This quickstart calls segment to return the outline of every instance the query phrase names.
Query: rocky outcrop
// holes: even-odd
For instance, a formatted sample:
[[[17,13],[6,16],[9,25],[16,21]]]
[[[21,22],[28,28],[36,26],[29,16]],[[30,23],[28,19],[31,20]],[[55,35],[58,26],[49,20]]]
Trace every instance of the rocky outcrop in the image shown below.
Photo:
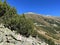
[[[29,38],[28,38],[16,33],[15,31],[11,31],[10,29],[6,28],[2,25],[0,25],[0,45],[49,45],[47,44],[43,41],[40,41],[39,39],[39,41],[36,39],[30,36]]]

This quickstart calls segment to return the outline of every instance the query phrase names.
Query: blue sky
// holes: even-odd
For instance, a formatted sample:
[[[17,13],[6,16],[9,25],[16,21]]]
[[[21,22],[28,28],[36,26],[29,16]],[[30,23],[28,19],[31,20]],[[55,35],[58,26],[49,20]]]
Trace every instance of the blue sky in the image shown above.
[[[28,12],[32,12],[40,14],[49,15],[56,16],[60,16],[60,0],[7,0],[8,4],[9,4],[17,9],[18,14],[27,13]]]

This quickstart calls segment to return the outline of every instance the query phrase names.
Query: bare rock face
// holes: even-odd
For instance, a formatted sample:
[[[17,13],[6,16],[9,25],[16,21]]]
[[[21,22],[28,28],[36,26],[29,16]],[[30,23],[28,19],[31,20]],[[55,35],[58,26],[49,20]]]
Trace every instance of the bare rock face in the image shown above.
[[[30,36],[31,37],[27,38],[21,35],[16,33],[15,31],[11,31],[10,29],[6,28],[2,25],[0,25],[0,45],[47,45],[45,42],[39,41],[36,39]]]

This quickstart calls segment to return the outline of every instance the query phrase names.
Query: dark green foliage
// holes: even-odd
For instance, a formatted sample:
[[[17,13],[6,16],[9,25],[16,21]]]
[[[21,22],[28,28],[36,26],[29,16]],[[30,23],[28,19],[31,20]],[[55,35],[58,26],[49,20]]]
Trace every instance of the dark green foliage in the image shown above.
[[[5,27],[7,27],[13,31],[14,30],[15,32],[16,30],[18,34],[19,33],[27,37],[31,36],[30,35],[34,37],[36,37],[37,34],[39,38],[40,37],[41,37],[51,45],[53,44],[54,45],[53,41],[52,43],[51,40],[48,40],[42,36],[43,35],[38,34],[36,30],[34,30],[34,26],[32,21],[30,19],[26,19],[24,14],[22,15],[18,15],[15,8],[10,6],[5,2],[7,1],[1,2],[0,0],[0,23],[3,23]],[[47,31],[48,29],[51,33],[51,31],[55,33],[56,32],[52,31],[53,30],[47,27],[42,27],[45,28]],[[41,23],[37,22],[39,23],[37,24],[43,24]],[[33,21],[36,22],[38,21]]]
[[[56,34],[56,31],[55,33],[54,28],[49,27],[45,27],[41,26],[44,30],[45,28],[45,31],[55,34]]]
[[[33,25],[32,21],[31,21],[28,19],[26,19],[22,16],[17,16],[13,18],[10,18],[12,19],[8,21],[10,22],[6,22],[5,25],[7,27],[11,29],[11,30],[15,30],[19,33],[25,36],[27,36],[31,35],[31,32],[32,34],[34,27],[33,29]]]
[[[4,23],[5,27],[7,27],[12,30],[14,30],[21,34],[25,36],[28,36],[32,34],[34,28],[33,25],[32,21],[30,19],[26,19],[24,14],[20,16],[18,15],[15,8],[9,6],[6,2],[6,0],[5,1],[0,3],[0,23]]]
[[[37,34],[38,36],[38,32],[35,30],[34,29],[32,35],[31,33],[32,37],[36,37],[34,38],[38,37]]]
[[[54,24],[55,23],[54,20],[50,19],[43,19],[46,21],[50,23],[50,24]]]
[[[59,37],[58,37],[52,33],[48,34],[49,33],[44,33],[47,35],[54,38],[55,39],[59,40]]]
[[[55,45],[54,41],[51,40],[53,39],[48,39],[42,35],[41,36],[38,32],[38,36],[40,39],[44,39],[42,40],[44,41],[50,45]]]
[[[53,39],[48,39],[47,41],[49,45],[55,45],[55,43],[51,40]]]
[[[33,29],[33,24],[29,19],[25,19],[24,14],[22,19],[20,16],[20,20],[18,21],[20,21],[18,25],[20,26],[18,27],[20,30],[21,31],[17,31],[24,35],[28,36],[32,33]]]

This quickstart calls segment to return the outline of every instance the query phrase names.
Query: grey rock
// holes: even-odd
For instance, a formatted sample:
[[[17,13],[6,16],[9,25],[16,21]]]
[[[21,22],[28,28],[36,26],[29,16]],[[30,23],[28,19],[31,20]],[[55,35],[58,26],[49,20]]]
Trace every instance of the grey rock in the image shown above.
[[[15,31],[11,31],[10,29],[6,28],[2,25],[0,27],[0,45],[43,45],[41,44],[48,45],[44,42],[43,44],[41,41],[39,41],[36,39],[30,36],[31,37],[27,38],[21,35],[16,33]]]

